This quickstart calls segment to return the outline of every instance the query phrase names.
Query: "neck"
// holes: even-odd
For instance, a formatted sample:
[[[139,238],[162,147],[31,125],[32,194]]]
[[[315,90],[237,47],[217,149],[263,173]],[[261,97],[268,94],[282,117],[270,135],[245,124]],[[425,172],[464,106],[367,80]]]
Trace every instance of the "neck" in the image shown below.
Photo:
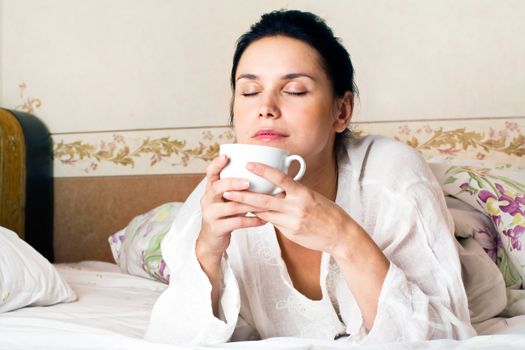
[[[304,177],[300,182],[304,185],[321,194],[334,202],[336,198],[337,189],[338,171],[335,153],[333,153],[326,157],[316,157],[316,159],[306,159],[307,169]]]

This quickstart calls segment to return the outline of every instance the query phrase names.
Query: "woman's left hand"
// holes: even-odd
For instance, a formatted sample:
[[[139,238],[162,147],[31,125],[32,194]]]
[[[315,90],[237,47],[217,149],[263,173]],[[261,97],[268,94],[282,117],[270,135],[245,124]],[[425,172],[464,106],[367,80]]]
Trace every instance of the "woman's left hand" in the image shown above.
[[[274,196],[244,191],[237,191],[225,192],[223,195],[226,199],[245,204],[258,208],[254,215],[265,221],[272,223],[277,229],[289,239],[300,245],[310,249],[327,252],[333,256],[337,254],[339,250],[343,250],[348,240],[348,229],[361,229],[359,225],[341,208],[332,201],[305,186],[278,170],[260,163],[249,163],[247,167],[251,172],[268,180],[285,191],[285,196],[280,195]]]

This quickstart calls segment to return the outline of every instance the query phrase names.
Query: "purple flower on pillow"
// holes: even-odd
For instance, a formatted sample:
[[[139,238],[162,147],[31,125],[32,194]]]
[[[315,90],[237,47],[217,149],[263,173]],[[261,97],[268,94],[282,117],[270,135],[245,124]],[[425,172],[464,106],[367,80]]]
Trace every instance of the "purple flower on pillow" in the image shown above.
[[[484,189],[483,189],[479,191],[478,195],[479,199],[485,203],[491,198],[496,199],[497,197],[491,192]]]
[[[491,192],[483,189],[478,194],[478,198],[482,200],[483,202],[488,204],[492,201],[497,201],[498,207],[503,211],[513,216],[517,214],[525,215],[525,195],[521,194],[516,195],[514,198],[505,193],[505,188],[497,183],[495,185],[501,195],[498,197]]]
[[[520,240],[519,240],[521,236],[525,231],[525,227],[518,225],[517,225],[510,229],[504,230],[503,229],[503,234],[511,239],[511,244],[513,249],[520,250],[520,252],[522,248],[522,244]]]
[[[487,209],[489,213],[493,218],[495,223],[498,224],[500,217],[499,218],[500,211],[507,213],[512,216],[516,216],[518,214],[525,215],[525,195],[521,194],[516,195],[513,197],[507,193],[505,193],[505,188],[496,182],[495,185],[500,195],[498,196],[487,190],[481,189],[478,194],[478,198],[487,205]]]
[[[499,215],[501,211],[500,208],[502,203],[498,199],[498,197],[488,190],[483,189],[478,192],[478,197],[482,202],[486,204],[487,212],[490,216],[495,225],[498,226],[501,224],[501,216]],[[504,202],[505,204],[508,202]]]
[[[502,202],[507,200],[508,204],[500,206],[500,209],[505,212],[510,214],[510,215],[514,216],[519,213],[519,214],[524,215],[525,201],[525,195],[516,195],[514,198],[505,193],[505,189],[501,185],[496,183],[495,185],[498,190],[501,194],[498,200]]]
[[[471,186],[468,182],[464,182],[459,186],[462,190],[471,194],[472,195],[476,194],[477,190],[477,189]]]
[[[170,274],[166,274],[165,276],[165,273],[167,266],[164,260],[162,259],[161,258],[159,269],[159,275],[163,277],[166,282],[169,283],[170,278]]]
[[[497,257],[498,251],[502,245],[501,239],[494,230],[493,228],[489,227],[490,223],[483,223],[481,228],[474,232],[474,238],[481,246],[490,258],[495,262],[497,262]]]
[[[499,193],[499,197],[487,190],[483,189],[479,191],[478,196],[479,199],[486,204],[487,210],[496,226],[502,224],[501,213],[505,213],[514,218],[510,223],[511,225],[501,231],[506,236],[511,240],[511,249],[521,251],[523,246],[520,240],[521,235],[525,232],[525,228],[521,222],[524,215],[525,201],[525,197],[523,194],[511,195],[510,193],[506,193],[505,189],[501,184],[495,183],[495,187]]]

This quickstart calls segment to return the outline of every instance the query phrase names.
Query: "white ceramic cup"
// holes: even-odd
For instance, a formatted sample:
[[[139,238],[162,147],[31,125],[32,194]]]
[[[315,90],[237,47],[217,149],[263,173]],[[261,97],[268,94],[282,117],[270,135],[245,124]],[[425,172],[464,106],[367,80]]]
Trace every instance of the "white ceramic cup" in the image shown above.
[[[219,154],[226,155],[229,159],[228,164],[224,167],[220,173],[220,178],[244,178],[249,180],[250,184],[248,191],[274,195],[283,191],[283,190],[267,180],[249,171],[246,167],[247,162],[255,162],[262,163],[286,173],[292,161],[298,161],[300,164],[300,170],[294,178],[295,181],[300,180],[304,175],[306,168],[305,160],[300,155],[291,155],[285,150],[278,148],[267,146],[244,144],[221,144]]]

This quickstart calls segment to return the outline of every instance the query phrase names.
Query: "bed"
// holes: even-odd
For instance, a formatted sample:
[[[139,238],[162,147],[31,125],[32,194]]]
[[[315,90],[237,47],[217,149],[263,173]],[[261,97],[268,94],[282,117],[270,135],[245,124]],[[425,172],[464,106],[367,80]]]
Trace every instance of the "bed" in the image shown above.
[[[32,115],[0,109],[0,183],[2,206],[0,238],[8,240],[0,245],[0,275],[9,283],[22,283],[22,288],[33,288],[41,294],[55,293],[54,298],[26,299],[6,310],[5,305],[10,305],[9,293],[5,293],[6,285],[0,285],[0,349],[181,349],[173,345],[152,343],[142,340],[154,302],[166,287],[169,274],[163,265],[158,246],[182,202],[204,174],[129,176],[125,177],[73,178],[53,179],[50,171],[51,141],[49,133],[43,124]],[[491,268],[505,279],[508,294],[509,300],[497,317],[486,317],[475,325],[479,335],[464,341],[440,340],[412,343],[387,344],[379,348],[398,349],[420,349],[489,348],[522,349],[525,343],[525,308],[520,277],[513,272],[501,273],[504,261],[494,252],[495,262]],[[459,165],[446,158],[446,164],[434,161],[432,166],[438,176],[443,176],[444,193],[458,193],[453,186],[458,185],[466,199],[474,191],[481,197],[486,179],[507,179],[519,189],[525,182],[524,142],[522,134],[511,146],[513,160],[505,165],[493,165],[494,169]],[[279,349],[332,349],[357,347],[343,341],[327,341],[293,338],[273,338],[260,341],[228,343],[208,348]],[[468,223],[464,219],[467,212],[464,201],[450,202],[450,208],[463,231],[457,240],[469,240]],[[512,254],[518,252],[519,238],[508,236]],[[35,275],[41,270],[44,279],[33,276],[22,278],[22,274]],[[516,210],[525,210],[525,197],[513,197],[524,200]],[[423,150],[413,139],[402,140]],[[369,125],[368,130],[377,134],[377,126]],[[506,254],[510,262],[520,258]],[[356,127],[354,133],[367,133]],[[511,172],[513,176],[502,176],[503,172]],[[524,126],[523,117],[516,122]],[[44,186],[35,190],[35,183]],[[473,295],[480,289],[470,289]],[[53,228],[53,235],[45,229]],[[5,203],[10,205],[8,215]],[[4,251],[12,245],[13,251]],[[364,349],[378,348],[360,346]]]

